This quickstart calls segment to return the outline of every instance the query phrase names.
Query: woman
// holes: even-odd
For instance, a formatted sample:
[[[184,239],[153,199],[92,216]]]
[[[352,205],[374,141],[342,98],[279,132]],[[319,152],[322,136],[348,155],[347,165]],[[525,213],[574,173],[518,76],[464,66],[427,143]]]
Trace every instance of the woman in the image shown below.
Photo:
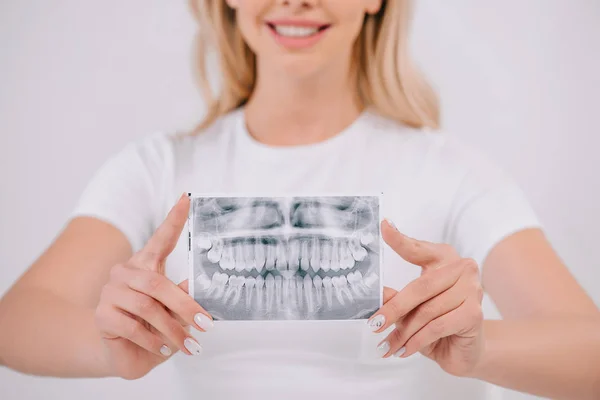
[[[105,164],[90,183],[65,231],[6,295],[1,304],[0,358],[5,366],[38,375],[141,378],[167,359],[191,396],[205,398],[363,398],[367,395],[394,398],[486,398],[492,393],[490,383],[554,398],[598,398],[600,394],[600,325],[598,311],[549,246],[535,216],[515,184],[487,161],[440,133],[425,132],[439,127],[435,96],[411,64],[407,51],[409,2],[373,0],[194,0],[191,7],[200,21],[199,62],[200,81],[210,111],[196,133],[182,137],[155,135],[128,147]],[[387,248],[384,260],[384,306],[365,322],[230,322],[214,325],[210,315],[187,295],[187,237],[183,233],[190,201],[182,192],[207,193],[334,194],[382,191],[385,195],[385,214],[391,217],[380,225]],[[220,93],[214,98],[204,70],[211,42],[216,47],[223,79]],[[481,307],[484,287],[506,320],[484,322]]]

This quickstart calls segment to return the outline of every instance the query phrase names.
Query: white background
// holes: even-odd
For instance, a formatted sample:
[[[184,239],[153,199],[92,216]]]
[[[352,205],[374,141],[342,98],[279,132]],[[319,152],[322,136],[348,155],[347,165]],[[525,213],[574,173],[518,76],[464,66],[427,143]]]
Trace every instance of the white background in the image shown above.
[[[202,104],[191,79],[189,55],[194,27],[184,0],[81,1],[77,0],[1,0],[0,9],[0,294],[4,293],[59,232],[84,185],[101,163],[126,143],[157,130],[187,129],[200,119]],[[414,47],[419,60],[440,90],[443,99],[445,128],[477,146],[503,166],[520,182],[545,226],[552,243],[590,295],[600,304],[600,276],[596,242],[600,236],[600,163],[597,156],[600,143],[598,125],[600,81],[600,3],[595,0],[505,0],[501,2],[474,0],[421,0],[414,27]],[[42,379],[28,377],[0,368],[0,396],[11,399],[94,399],[134,397],[156,399],[170,396],[160,370],[138,382]],[[523,395],[509,394],[506,398],[523,399]]]

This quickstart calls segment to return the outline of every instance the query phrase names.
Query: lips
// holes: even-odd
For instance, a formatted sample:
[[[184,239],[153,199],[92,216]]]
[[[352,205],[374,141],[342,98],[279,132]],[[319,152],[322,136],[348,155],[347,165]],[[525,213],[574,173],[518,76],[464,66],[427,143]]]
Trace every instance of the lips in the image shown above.
[[[274,23],[268,22],[267,25],[274,34],[285,37],[298,38],[304,38],[312,36],[317,34],[329,28],[332,25],[326,24],[304,23],[305,24],[295,23]]]
[[[307,21],[292,21],[285,20],[281,21],[267,21],[266,26],[271,35],[274,39],[276,43],[282,47],[292,51],[299,50],[306,50],[315,46],[328,32],[332,25],[317,22]]]

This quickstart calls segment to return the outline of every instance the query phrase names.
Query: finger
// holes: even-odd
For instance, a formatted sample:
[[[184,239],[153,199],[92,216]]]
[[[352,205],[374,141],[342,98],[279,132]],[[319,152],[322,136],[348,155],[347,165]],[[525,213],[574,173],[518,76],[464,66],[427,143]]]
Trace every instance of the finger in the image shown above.
[[[130,289],[129,287],[123,286],[108,286],[106,290],[111,299],[114,306],[146,321],[165,338],[187,354],[191,355],[193,353],[186,346],[188,338],[193,340],[188,333],[178,321],[170,315],[164,307],[151,297]]]
[[[424,268],[434,266],[442,262],[446,261],[451,257],[456,258],[457,255],[450,245],[432,243],[411,238],[399,232],[393,223],[386,219],[381,224],[382,237],[387,244],[399,255],[405,260],[411,263]]]
[[[384,304],[391,300],[398,292],[397,291],[393,289],[388,287],[384,287],[383,290],[383,302]]]
[[[192,326],[201,331],[208,331],[214,327],[212,317],[191,297],[177,285],[164,276],[156,272],[141,270],[124,266],[112,269],[111,274],[116,281],[121,281],[134,290],[149,296],[165,306],[187,324]]]
[[[173,318],[174,318],[185,328],[189,327],[190,325],[175,313],[170,310],[168,310],[168,311]],[[178,287],[187,293],[189,292],[189,288],[188,281],[187,279],[177,285],[179,286]]]
[[[179,200],[171,210],[161,225],[157,229],[144,247],[140,252],[139,258],[153,261],[153,270],[155,264],[159,263],[163,260],[172,252],[176,245],[187,220],[188,216],[190,202],[188,196],[184,193]]]
[[[382,342],[387,342],[389,350],[383,357],[387,357],[395,353],[402,348],[411,337],[432,321],[441,316],[461,306],[465,300],[466,296],[464,291],[460,290],[456,285],[446,291],[419,306],[405,317],[398,323],[396,323],[396,329],[389,334]]]
[[[404,358],[424,349],[441,339],[450,336],[460,334],[467,332],[475,332],[479,330],[483,320],[483,314],[480,305],[475,301],[466,301],[459,307],[431,321],[409,339],[404,346],[405,351],[398,355]]]
[[[187,279],[178,284],[178,287],[186,293],[189,293],[189,280]]]
[[[174,349],[171,349],[159,335],[153,333],[140,322],[117,309],[113,307],[99,307],[96,311],[96,324],[106,340],[111,341],[123,338],[152,353],[163,358],[171,355]]]
[[[461,263],[457,262],[445,268],[438,269],[433,271],[429,274],[423,275],[411,282],[386,303],[368,320],[368,324],[374,332],[381,332],[420,305],[445,291],[456,284],[461,276],[462,268]]]

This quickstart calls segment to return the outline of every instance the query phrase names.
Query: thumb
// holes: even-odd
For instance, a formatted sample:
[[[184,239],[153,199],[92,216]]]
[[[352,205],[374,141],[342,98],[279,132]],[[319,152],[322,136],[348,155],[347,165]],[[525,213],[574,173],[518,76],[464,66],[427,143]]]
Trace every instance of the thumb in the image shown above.
[[[381,224],[381,230],[383,239],[397,254],[410,263],[420,266],[424,268],[437,264],[444,260],[447,256],[445,249],[441,246],[436,244],[411,238],[399,232],[395,225],[390,220],[386,219]]]
[[[187,193],[184,193],[179,200],[170,211],[163,222],[148,241],[142,250],[137,254],[139,260],[141,260],[142,267],[153,270],[158,270],[164,259],[172,252],[176,245],[187,220],[189,211],[190,201]]]

